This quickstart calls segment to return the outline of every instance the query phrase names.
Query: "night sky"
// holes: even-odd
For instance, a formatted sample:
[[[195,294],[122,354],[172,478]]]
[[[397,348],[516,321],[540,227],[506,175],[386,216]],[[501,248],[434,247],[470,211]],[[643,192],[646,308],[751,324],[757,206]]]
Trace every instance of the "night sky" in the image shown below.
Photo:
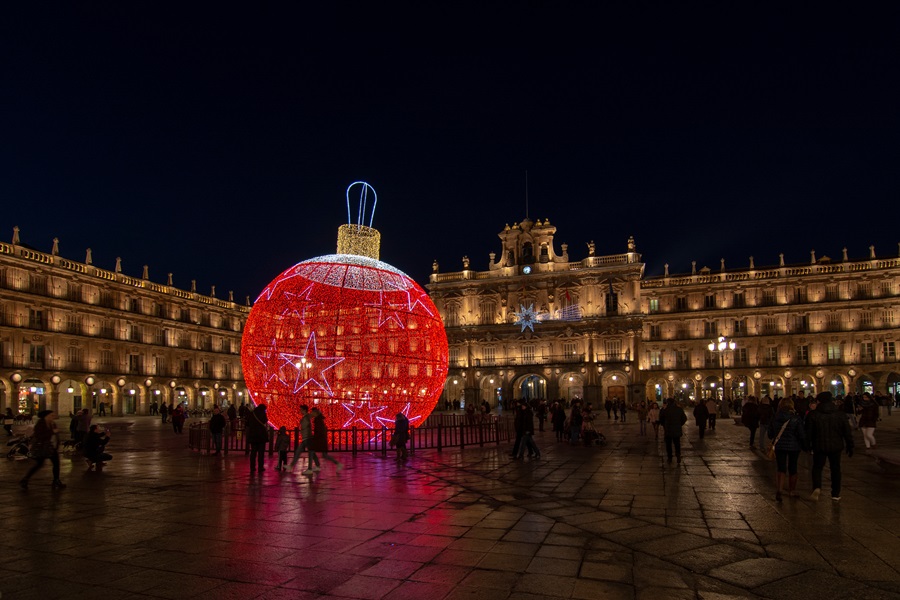
[[[79,2],[70,4],[10,3],[0,10],[0,240],[10,241],[16,224],[23,243],[48,253],[56,236],[63,256],[80,261],[91,246],[95,265],[111,270],[120,255],[124,273],[138,277],[147,263],[151,279],[164,284],[168,271],[182,289],[196,278],[199,292],[254,298],[274,276],[301,260],[335,252],[337,227],[348,220],[344,192],[352,181],[367,180],[379,194],[373,225],[382,232],[382,258],[425,284],[435,258],[443,271],[459,271],[464,254],[478,270],[487,269],[488,253],[500,250],[498,231],[526,216],[526,172],[529,216],[558,226],[557,245],[567,242],[571,260],[581,260],[594,239],[599,254],[622,253],[631,234],[651,274],[690,272],[691,260],[717,271],[722,257],[727,268],[774,265],[783,251],[787,263],[809,263],[809,251],[839,259],[844,245],[852,258],[865,258],[872,243],[879,256],[897,256],[900,233],[897,229],[900,52],[897,3],[808,4],[792,13],[784,4],[740,3],[620,4],[545,2],[389,4],[291,3],[294,8],[176,4]]]

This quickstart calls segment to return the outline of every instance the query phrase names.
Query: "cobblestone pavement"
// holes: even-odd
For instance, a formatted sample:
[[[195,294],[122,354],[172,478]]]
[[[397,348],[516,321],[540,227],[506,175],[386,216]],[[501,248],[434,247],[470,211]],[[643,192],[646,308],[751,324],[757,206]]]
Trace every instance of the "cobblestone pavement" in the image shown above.
[[[274,457],[265,472],[252,477],[243,452],[217,458],[189,450],[185,439],[153,417],[136,417],[130,432],[113,430],[113,461],[102,473],[87,472],[81,459],[63,458],[64,491],[51,490],[49,464],[34,477],[27,492],[16,485],[29,461],[6,461],[2,466],[0,591],[3,599],[272,598],[456,599],[615,598],[900,598],[900,479],[863,454],[861,435],[856,433],[859,451],[851,460],[844,457],[844,489],[839,503],[830,499],[827,467],[825,492],[817,503],[804,499],[774,500],[774,466],[748,447],[747,430],[724,421],[701,442],[688,422],[682,465],[666,465],[661,440],[638,436],[638,424],[598,421],[609,442],[603,447],[575,447],[555,442],[551,432],[536,434],[543,456],[535,461],[510,459],[510,445],[417,452],[405,465],[377,455],[340,456],[347,467],[340,473],[327,461],[315,476],[276,471]],[[876,434],[881,447],[900,447],[900,414],[884,418]],[[801,457],[801,484],[804,495],[809,491],[808,459]],[[126,419],[98,419],[113,426]]]

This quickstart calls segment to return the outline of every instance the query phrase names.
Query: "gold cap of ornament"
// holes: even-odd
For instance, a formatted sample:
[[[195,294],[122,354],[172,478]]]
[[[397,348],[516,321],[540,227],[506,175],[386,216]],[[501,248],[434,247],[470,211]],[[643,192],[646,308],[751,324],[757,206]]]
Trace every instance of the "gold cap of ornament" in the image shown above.
[[[380,232],[371,226],[377,198],[374,188],[366,182],[358,181],[349,185],[346,193],[348,213],[348,223],[340,226],[338,230],[337,253],[362,256],[378,260],[380,256]],[[353,223],[350,210],[350,203],[349,194],[354,185],[361,185],[357,219],[357,223]],[[373,196],[372,210],[368,226],[362,224],[370,190]]]

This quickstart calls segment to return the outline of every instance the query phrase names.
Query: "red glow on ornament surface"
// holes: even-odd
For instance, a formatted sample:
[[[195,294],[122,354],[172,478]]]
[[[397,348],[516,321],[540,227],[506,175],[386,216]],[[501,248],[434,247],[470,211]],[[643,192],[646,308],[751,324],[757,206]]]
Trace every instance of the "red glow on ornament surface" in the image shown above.
[[[252,401],[267,404],[270,423],[276,427],[297,428],[301,417],[299,405],[318,406],[332,429],[391,427],[398,412],[405,413],[414,427],[429,416],[441,394],[448,368],[448,345],[445,329],[435,306],[424,290],[404,273],[381,261],[360,256],[339,254],[306,260],[283,272],[264,289],[250,311],[242,341],[242,367]]]

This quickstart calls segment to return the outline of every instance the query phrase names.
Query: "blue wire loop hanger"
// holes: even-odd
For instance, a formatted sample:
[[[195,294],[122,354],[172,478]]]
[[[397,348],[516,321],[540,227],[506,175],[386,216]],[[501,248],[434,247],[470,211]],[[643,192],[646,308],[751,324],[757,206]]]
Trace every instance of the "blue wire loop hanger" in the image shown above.
[[[373,197],[372,207],[368,227],[371,228],[373,222],[375,209],[377,202],[377,195],[373,187],[365,181],[357,181],[350,184],[347,189],[346,194],[348,217],[348,224],[352,225],[351,206],[350,194],[353,187],[357,185],[361,185],[357,215],[356,226],[364,226],[365,213],[368,200],[368,195],[370,190]]]
[[[377,195],[373,187],[364,181],[356,181],[349,185],[346,192],[348,223],[339,227],[337,250],[338,254],[343,254],[363,256],[379,260],[380,248],[380,233],[372,227],[377,199]],[[354,186],[360,186],[356,222],[353,222],[350,196]],[[370,191],[372,196],[371,209],[369,216],[368,225],[364,224],[369,202]]]

